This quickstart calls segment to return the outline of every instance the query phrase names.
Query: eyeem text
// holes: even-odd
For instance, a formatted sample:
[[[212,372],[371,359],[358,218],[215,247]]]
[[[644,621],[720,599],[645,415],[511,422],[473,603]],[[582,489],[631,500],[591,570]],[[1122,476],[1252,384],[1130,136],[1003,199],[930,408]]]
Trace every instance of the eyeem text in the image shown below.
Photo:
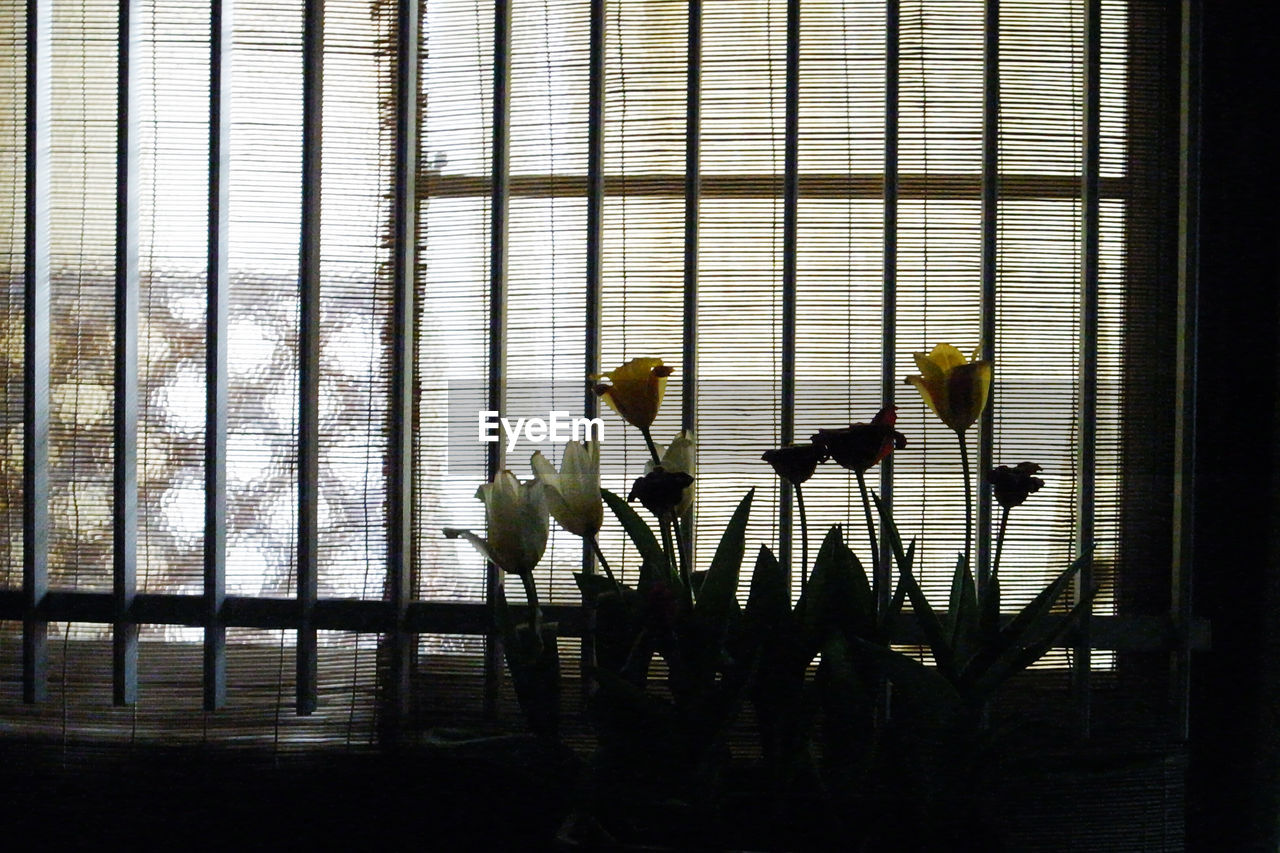
[[[551,411],[547,420],[538,417],[528,418],[516,418],[514,424],[509,418],[501,417],[497,411],[480,411],[478,415],[478,438],[480,442],[493,443],[500,441],[498,433],[499,428],[506,437],[506,450],[513,451],[521,435],[533,443],[548,441],[562,444],[571,441],[604,441],[604,424],[601,418],[572,417],[567,411]]]

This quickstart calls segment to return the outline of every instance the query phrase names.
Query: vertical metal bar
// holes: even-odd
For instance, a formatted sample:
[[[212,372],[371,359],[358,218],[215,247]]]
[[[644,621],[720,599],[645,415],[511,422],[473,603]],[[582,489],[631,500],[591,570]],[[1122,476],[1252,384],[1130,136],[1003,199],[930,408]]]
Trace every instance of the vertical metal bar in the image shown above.
[[[688,0],[687,16],[685,189],[682,368],[682,429],[692,431],[696,429],[697,357],[697,305],[699,220],[701,182],[700,177],[701,79],[702,47],[702,0]]]
[[[388,713],[390,739],[397,740],[410,710],[410,679],[414,640],[404,627],[411,591],[413,556],[413,500],[415,308],[415,275],[417,202],[415,190],[418,161],[418,57],[420,0],[398,0],[396,48],[396,121],[393,219],[393,329],[388,501],[388,588],[395,615],[395,629],[388,638],[390,666]]]
[[[883,213],[882,369],[881,388],[882,406],[893,406],[896,396],[897,239],[898,235],[899,168],[900,68],[900,0],[887,0],[885,6],[885,115]],[[878,605],[883,613],[890,601],[891,574],[888,538],[882,532],[880,546],[881,560],[874,570],[880,597]],[[880,493],[886,505],[891,506],[893,494],[893,457],[891,453],[880,464]]]
[[[1178,298],[1176,321],[1177,335],[1175,393],[1175,452],[1171,594],[1171,613],[1179,640],[1172,661],[1173,738],[1183,741],[1189,739],[1190,667],[1190,623],[1192,616],[1193,533],[1195,520],[1194,481],[1195,462],[1198,281],[1199,248],[1198,244],[1200,123],[1199,116],[1200,83],[1201,7],[1199,0],[1183,0],[1181,5],[1179,99]]]
[[[587,191],[585,329],[584,363],[588,374],[598,373],[600,366],[600,323],[603,250],[602,242],[604,197],[605,193],[604,148],[606,5],[604,0],[591,0],[590,13],[589,58]],[[584,392],[584,410],[588,417],[595,417],[598,411],[598,396],[588,383]]]
[[[296,648],[296,711],[300,716],[313,712],[317,703],[317,640],[313,617],[317,595],[318,549],[318,503],[320,291],[320,259],[322,176],[323,32],[324,0],[305,0],[303,50],[302,186],[299,283],[300,307],[299,347],[299,403],[297,593],[300,617]]]
[[[1099,283],[1100,64],[1101,50],[1101,0],[1086,0],[1084,18],[1084,88],[1082,194],[1082,274],[1080,394],[1078,525],[1079,552],[1084,555],[1093,549],[1095,534],[1095,500]],[[1074,659],[1074,685],[1077,695],[1080,733],[1087,738],[1091,727],[1091,669],[1090,608],[1086,607],[1080,621]],[[1093,586],[1092,560],[1085,563],[1077,578],[1074,595],[1078,603]]]
[[[509,85],[511,66],[511,0],[494,0],[494,66],[491,169],[492,183],[490,238],[489,338],[487,399],[489,411],[505,412],[505,355],[508,211],[509,203],[509,171],[508,167],[510,106]],[[489,717],[496,713],[503,654],[500,640],[491,627],[486,636],[484,710]],[[486,569],[486,599],[490,608],[501,607],[502,581],[500,570],[490,562]],[[501,441],[487,445],[487,467],[490,480],[502,469],[504,461]]]
[[[799,170],[800,25],[800,0],[787,0],[784,141],[782,308],[780,407],[779,437],[781,447],[793,443],[795,412],[796,321]],[[789,482],[780,479],[778,559],[783,566],[791,566],[793,488]]]
[[[128,620],[136,589],[137,501],[136,453],[138,426],[138,322],[140,307],[138,255],[137,116],[135,105],[137,88],[131,79],[137,0],[120,0],[118,10],[116,224],[114,409],[113,488],[113,702],[118,705],[132,704],[137,698],[138,625]]]
[[[587,199],[586,244],[586,272],[584,366],[586,375],[597,375],[600,370],[600,326],[603,247],[602,243],[604,195],[604,138],[606,31],[606,0],[591,0],[589,43]],[[594,634],[595,614],[592,608],[587,615],[588,631],[584,634],[581,650],[582,672],[585,687],[595,655]],[[584,390],[583,406],[586,418],[595,418],[598,414],[599,399],[588,382]],[[583,571],[589,574],[596,573],[595,560],[591,545],[583,540]]]
[[[995,349],[997,297],[997,238],[998,234],[1000,77],[999,72],[1000,19],[999,0],[986,0],[984,14],[982,165],[981,238],[980,358],[995,363]],[[985,476],[993,464],[994,424],[994,399],[981,415],[977,461],[978,505],[976,586],[980,597],[984,594],[989,584],[991,564],[992,493]]]
[[[230,167],[229,140],[230,67],[233,38],[232,16],[233,0],[211,0],[209,139],[209,203],[206,299],[206,426],[204,468],[205,508],[204,559],[204,709],[214,711],[224,704],[226,696],[226,632],[221,613],[225,597],[226,557],[226,469],[228,382],[227,336],[229,293],[228,254],[228,214]]]
[[[38,612],[48,591],[49,499],[48,445],[49,441],[50,319],[49,183],[50,169],[51,43],[51,3],[46,0],[30,0],[27,5],[26,42],[24,329],[23,568],[24,617],[23,628],[23,696],[26,703],[46,700],[48,663],[47,624]]]

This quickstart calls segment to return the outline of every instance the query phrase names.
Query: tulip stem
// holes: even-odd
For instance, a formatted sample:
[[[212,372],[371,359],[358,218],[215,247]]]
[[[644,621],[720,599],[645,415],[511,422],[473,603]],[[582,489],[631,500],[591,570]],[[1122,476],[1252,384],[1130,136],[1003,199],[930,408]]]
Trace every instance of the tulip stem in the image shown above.
[[[1002,508],[1002,513],[996,540],[995,549],[991,574],[991,578],[995,577],[999,566],[1010,510],[1007,506]]]
[[[801,573],[801,593],[803,593],[807,585],[808,575],[808,528],[805,507],[801,485],[797,483],[795,488],[801,528],[802,550]]]
[[[878,610],[881,597],[882,576],[880,556],[868,492],[865,482],[865,474],[863,470],[855,470],[856,477],[860,492],[870,544],[873,570],[872,574],[873,586],[873,600]]]
[[[691,589],[691,579],[690,558],[687,551],[687,545],[678,513],[672,509],[671,517],[676,547],[676,554],[678,558],[680,575],[686,586]]]
[[[955,430],[959,443],[964,479],[965,513],[965,525],[964,556],[966,572],[974,572],[971,562],[972,552],[972,528],[973,524],[972,475],[968,448],[963,430]],[[979,589],[976,593],[981,597],[983,590]]]
[[[661,465],[661,458],[656,445],[651,435],[651,430],[647,427],[638,427],[646,443],[648,449],[652,457],[654,465],[660,467]]]
[[[669,531],[665,521],[660,521],[663,531],[664,543],[668,556],[672,561],[673,574],[677,574],[683,581],[692,603],[691,577],[688,557],[678,515],[673,512],[670,517],[671,525],[674,529],[676,548],[672,548]],[[648,427],[638,427],[645,441],[652,458],[655,468],[661,468],[662,460]]]
[[[530,614],[530,622],[536,646],[540,650],[542,646],[541,625],[541,615],[536,588],[532,571],[520,573],[520,577],[525,591]]]
[[[692,602],[692,591],[689,577],[677,567],[676,554],[672,539],[672,516],[668,513],[664,513],[659,520],[664,549],[668,562],[668,568],[672,577],[679,577],[683,582],[686,595]]]
[[[591,545],[594,553],[607,577],[616,587],[621,599],[622,591],[621,586],[615,578],[596,537],[592,535],[587,538]]]

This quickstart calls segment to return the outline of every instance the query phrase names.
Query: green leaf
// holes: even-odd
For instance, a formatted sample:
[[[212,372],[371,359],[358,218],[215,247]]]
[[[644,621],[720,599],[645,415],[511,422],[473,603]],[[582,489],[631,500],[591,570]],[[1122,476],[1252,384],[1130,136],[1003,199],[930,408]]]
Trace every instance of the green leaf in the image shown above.
[[[979,613],[974,580],[965,555],[958,554],[950,592],[947,616],[947,626],[952,645],[957,655],[957,664],[968,658],[978,633]]]
[[[988,579],[987,585],[982,594],[981,607],[980,642],[987,644],[992,643],[999,634],[1000,598],[1001,600],[999,581],[996,573],[992,572]]]
[[[669,702],[654,695],[616,674],[607,670],[593,668],[589,674],[598,681],[601,697],[611,702],[616,710],[638,719],[659,723],[665,726],[673,726],[680,723],[680,718],[675,706]]]
[[[701,587],[694,607],[695,613],[721,625],[729,620],[736,608],[736,594],[739,575],[745,549],[745,534],[754,493],[753,488],[743,498],[726,527]]]
[[[900,579],[899,584],[895,590],[889,605],[886,622],[890,622],[896,618],[902,609],[906,595],[906,590]],[[904,565],[909,573],[912,569],[916,546],[914,538],[910,543],[904,558]]]
[[[501,597],[495,609],[495,617],[499,631],[503,638],[503,651],[519,704],[532,731],[538,734],[554,736],[558,730],[560,703],[560,669],[558,651],[558,623],[542,623],[540,637],[536,637],[530,624],[526,622],[518,623],[513,619],[505,597]]]
[[[1076,572],[1085,564],[1086,554],[1075,561],[1048,585],[1005,626],[997,630],[968,664],[962,674],[964,683],[973,684],[1013,647],[1026,646],[1030,637],[1042,632],[1056,619],[1052,609],[1064,592]],[[1000,615],[996,614],[997,625]]]
[[[838,524],[831,527],[824,538],[814,562],[813,571],[796,607],[796,613],[803,631],[806,650],[812,654],[817,654],[827,627],[831,621],[832,602],[839,599],[838,549],[842,546],[841,528]]]
[[[882,500],[879,495],[872,491],[872,497],[882,521],[882,531],[887,537],[900,571],[911,571],[911,559],[904,552],[901,537],[892,516],[891,510]]]
[[[906,588],[900,579],[891,597],[886,610],[881,616],[878,625],[879,633],[877,640],[883,645],[888,644],[892,631],[900,616],[906,597]],[[909,557],[913,554],[915,544],[913,540]]]
[[[1054,605],[1060,597],[1075,574],[1091,559],[1091,550],[1078,558],[1069,566],[1034,599],[1020,611],[1002,631],[1001,636],[1015,642],[1017,637],[1036,628],[1050,613]]]
[[[648,571],[650,575],[670,581],[678,581],[671,575],[670,564],[665,553],[651,529],[627,502],[607,489],[601,488],[601,494],[636,547],[643,561],[642,576]]]
[[[892,649],[854,637],[850,648],[856,655],[869,663],[893,682],[895,694],[900,691],[906,699],[913,701],[913,707],[925,715],[940,720],[947,720],[963,705],[962,698],[951,682],[936,669],[926,666],[917,660]]]
[[[856,555],[844,542],[841,527],[833,524],[820,547],[808,585],[796,609],[804,632],[806,648],[816,654],[830,628],[837,628],[854,636],[870,636],[876,629],[875,603],[865,572]]]
[[[839,567],[841,572],[847,574],[848,583],[852,596],[852,625],[847,626],[857,636],[869,636],[874,629],[876,622],[876,604],[871,586],[868,581],[865,571],[855,553],[842,541],[838,553],[840,558]]]
[[[745,612],[746,630],[756,635],[756,639],[763,639],[763,634],[776,630],[790,612],[790,600],[786,574],[770,549],[762,544],[758,553]]]
[[[605,576],[596,574],[574,573],[574,578],[584,598],[588,603],[595,604],[602,598],[608,596],[618,597],[619,591],[619,586]],[[629,588],[623,586],[624,596]]]
[[[983,672],[975,673],[973,684],[973,694],[980,699],[988,697],[1006,680],[1029,667],[1037,661],[1075,624],[1098,591],[1095,587],[1065,615],[1060,616],[1055,620],[1051,615],[1047,621],[1041,620],[1038,624],[1042,626],[1040,636],[1034,641],[1015,643]]]
[[[857,715],[858,706],[865,694],[863,685],[853,664],[850,642],[861,642],[856,638],[851,639],[841,632],[830,632],[825,638],[821,648],[821,661],[817,675],[817,680],[824,709],[829,719],[836,719],[846,724],[853,722]]]
[[[944,627],[909,569],[900,573],[900,582],[906,589],[906,594],[912,604],[913,613],[926,638],[940,673],[954,683],[958,678],[958,668],[953,648]]]

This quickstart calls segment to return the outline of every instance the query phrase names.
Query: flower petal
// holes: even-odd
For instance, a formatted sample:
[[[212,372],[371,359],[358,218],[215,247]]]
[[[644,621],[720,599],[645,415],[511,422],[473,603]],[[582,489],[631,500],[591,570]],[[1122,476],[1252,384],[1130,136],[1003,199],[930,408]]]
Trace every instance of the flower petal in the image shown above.
[[[920,376],[908,376],[905,381],[914,386],[930,409],[936,415],[945,421],[946,401],[946,384],[941,381],[931,381]]]
[[[955,368],[965,365],[968,361],[963,353],[953,345],[945,343],[936,345],[929,355],[929,360],[945,373]]]
[[[560,487],[560,476],[550,462],[539,450],[532,455],[530,462],[535,478],[554,489],[558,491]]]
[[[672,368],[665,366],[660,358],[636,358],[603,375],[611,379],[612,385],[596,384],[594,391],[604,398],[610,407],[626,421],[637,427],[646,428],[652,425],[665,393],[666,378],[672,373]]]
[[[445,527],[443,532],[446,537],[452,539],[463,538],[470,542],[485,559],[491,562],[497,563],[491,550],[487,542],[483,539],[469,530]]]
[[[941,367],[933,362],[928,354],[921,352],[914,352],[913,357],[917,367],[920,371],[920,375],[924,380],[932,382],[938,382],[942,381],[944,375]]]
[[[952,371],[947,383],[948,404],[943,420],[954,429],[962,430],[973,424],[981,414],[986,405],[992,374],[990,362],[980,361],[962,365]]]

